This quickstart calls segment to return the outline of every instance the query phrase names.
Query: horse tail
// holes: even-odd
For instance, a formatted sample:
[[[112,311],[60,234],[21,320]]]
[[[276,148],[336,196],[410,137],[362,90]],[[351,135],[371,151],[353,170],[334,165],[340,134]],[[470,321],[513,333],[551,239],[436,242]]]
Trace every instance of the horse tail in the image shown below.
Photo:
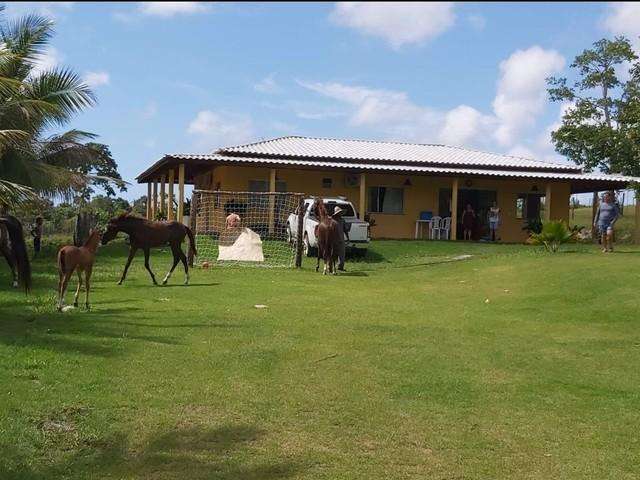
[[[8,232],[11,245],[12,254],[16,262],[19,280],[24,286],[27,293],[31,290],[32,281],[31,276],[31,267],[24,238],[22,226],[18,219],[12,216],[0,217],[0,222],[5,226]]]
[[[58,253],[58,268],[60,273],[63,274],[66,272],[65,258],[65,254],[64,249],[60,249]]]
[[[189,238],[189,252],[188,254],[190,258],[192,258],[197,255],[195,240],[192,230],[189,227],[185,226],[185,229],[187,234]]]

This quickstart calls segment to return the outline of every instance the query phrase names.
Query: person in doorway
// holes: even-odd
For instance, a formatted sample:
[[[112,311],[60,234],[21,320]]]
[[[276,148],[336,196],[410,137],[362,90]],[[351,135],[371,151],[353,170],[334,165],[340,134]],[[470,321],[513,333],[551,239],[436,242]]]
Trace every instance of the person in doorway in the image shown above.
[[[602,244],[604,253],[613,251],[614,225],[620,215],[620,211],[612,192],[606,192],[603,196],[602,201],[597,209],[593,223],[594,231],[597,228],[601,236]]]
[[[338,270],[345,271],[346,247],[345,238],[349,241],[349,236],[350,224],[346,223],[343,217],[345,211],[338,206],[336,206],[332,216],[338,224],[338,229],[339,237],[341,241],[338,246]]]
[[[40,252],[41,248],[41,242],[43,231],[43,216],[36,216],[35,223],[31,231],[33,238],[34,258],[38,256]]]
[[[475,221],[475,213],[471,204],[468,203],[466,206],[462,216],[463,234],[463,240],[472,240],[472,235],[474,227]]]
[[[497,231],[499,227],[501,220],[501,213],[500,209],[497,205],[497,202],[494,201],[491,207],[488,212],[488,218],[491,240],[495,242],[498,237],[497,235]]]

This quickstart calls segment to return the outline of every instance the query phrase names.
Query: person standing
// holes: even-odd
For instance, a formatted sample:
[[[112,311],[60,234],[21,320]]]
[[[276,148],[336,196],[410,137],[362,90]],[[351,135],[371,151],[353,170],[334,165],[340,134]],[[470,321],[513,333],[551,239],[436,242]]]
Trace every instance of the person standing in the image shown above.
[[[497,238],[497,231],[499,227],[501,219],[501,213],[500,209],[497,205],[497,201],[494,201],[488,213],[488,217],[491,240],[495,242]]]
[[[343,217],[344,210],[337,206],[336,205],[332,216],[336,221],[338,225],[338,233],[340,240],[338,247],[338,270],[345,271],[346,247],[345,238],[349,241],[349,237],[348,233],[350,229],[350,224],[346,223]]]
[[[597,227],[598,232],[600,233],[603,247],[603,253],[612,252],[613,248],[614,225],[620,215],[620,211],[612,192],[606,192],[603,196],[602,201],[599,205],[595,215],[593,223],[594,231]]]
[[[473,230],[475,223],[475,213],[473,209],[471,204],[467,204],[464,211],[462,216],[463,234],[463,240],[472,240],[472,236]]]
[[[41,248],[41,242],[43,231],[43,216],[36,216],[35,223],[32,229],[31,233],[33,237],[34,258],[37,257],[40,252]]]

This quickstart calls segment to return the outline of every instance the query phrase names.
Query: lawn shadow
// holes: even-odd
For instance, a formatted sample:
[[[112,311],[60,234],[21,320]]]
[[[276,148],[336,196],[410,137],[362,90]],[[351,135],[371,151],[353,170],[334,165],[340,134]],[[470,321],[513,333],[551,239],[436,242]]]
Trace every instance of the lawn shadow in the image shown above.
[[[356,270],[352,271],[339,272],[338,276],[355,277],[368,277],[369,275],[365,271],[361,271]]]
[[[141,445],[132,445],[126,434],[118,433],[106,438],[85,440],[72,455],[58,455],[59,461],[39,468],[21,460],[20,452],[8,445],[0,445],[0,451],[3,455],[0,461],[0,478],[18,478],[28,480],[39,480],[66,477],[71,473],[90,474],[96,478],[185,478],[192,480],[207,479],[234,480],[270,480],[290,478],[298,472],[301,467],[289,459],[258,462],[252,460],[256,445],[264,435],[263,431],[251,425],[230,425],[217,428],[193,427],[161,431],[145,439]]]

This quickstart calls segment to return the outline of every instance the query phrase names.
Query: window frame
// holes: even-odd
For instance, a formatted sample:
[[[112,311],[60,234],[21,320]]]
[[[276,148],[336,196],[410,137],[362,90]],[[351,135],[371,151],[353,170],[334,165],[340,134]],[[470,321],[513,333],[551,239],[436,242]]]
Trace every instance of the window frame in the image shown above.
[[[404,196],[405,188],[400,186],[400,187],[395,186],[379,185],[375,185],[367,187],[367,213],[370,213],[380,215],[404,215],[405,213],[404,206],[405,208],[405,200]],[[401,200],[400,211],[396,212],[390,212],[378,211],[372,210],[372,206],[370,201],[371,197],[371,191],[376,188],[376,194],[377,204],[379,204],[379,193],[382,188],[386,189],[390,189],[399,190],[401,193]]]

